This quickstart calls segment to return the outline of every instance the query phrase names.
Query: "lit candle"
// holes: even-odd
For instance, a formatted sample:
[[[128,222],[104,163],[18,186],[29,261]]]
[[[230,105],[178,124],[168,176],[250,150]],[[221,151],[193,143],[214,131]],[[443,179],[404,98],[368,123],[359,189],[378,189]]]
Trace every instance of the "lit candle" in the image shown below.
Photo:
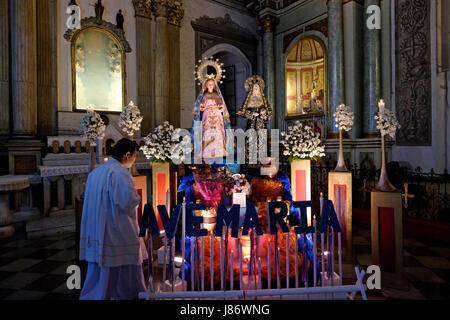
[[[383,99],[380,99],[379,104],[378,103],[380,113],[383,113],[385,110],[385,103]]]
[[[325,260],[324,243],[324,235],[325,234],[321,233],[321,260],[322,264],[321,281],[321,286],[324,286],[324,282],[325,264]]]
[[[251,288],[251,260],[249,260],[248,263],[248,290],[252,289]]]

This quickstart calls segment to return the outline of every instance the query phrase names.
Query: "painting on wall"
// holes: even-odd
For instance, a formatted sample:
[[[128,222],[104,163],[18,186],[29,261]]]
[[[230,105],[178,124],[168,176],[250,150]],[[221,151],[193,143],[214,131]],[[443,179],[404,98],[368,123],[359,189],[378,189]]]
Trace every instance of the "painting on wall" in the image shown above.
[[[85,110],[89,105],[93,105],[96,111],[121,112],[124,104],[124,71],[123,69],[124,53],[120,43],[110,34],[102,29],[94,28],[87,28],[81,32],[73,44],[73,96],[74,110]]]
[[[311,38],[303,38],[292,47],[288,53],[285,72],[286,76],[286,117],[291,118],[318,115],[324,115],[326,106],[325,103],[326,98],[325,85],[325,64],[324,49],[322,45],[318,40]]]

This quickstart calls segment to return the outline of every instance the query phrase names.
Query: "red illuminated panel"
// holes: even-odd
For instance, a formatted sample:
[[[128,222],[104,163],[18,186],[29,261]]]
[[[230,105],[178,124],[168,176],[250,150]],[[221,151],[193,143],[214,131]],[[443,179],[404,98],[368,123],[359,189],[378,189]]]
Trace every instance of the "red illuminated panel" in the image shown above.
[[[166,179],[166,174],[162,173],[158,173],[157,176],[157,185],[156,183],[157,189],[157,206],[160,205],[166,205],[166,194],[167,190]],[[158,222],[160,229],[161,230],[165,230],[164,229],[159,213],[156,213]]]
[[[395,211],[394,208],[389,208],[383,207],[379,209],[379,228],[380,266],[381,270],[391,272],[395,272],[395,224],[394,215]]]
[[[295,201],[308,201],[311,199],[306,199],[307,189],[306,191],[307,186],[306,179],[306,171],[304,170],[296,170],[296,176],[295,174],[296,180],[296,188]]]
[[[340,223],[341,229],[341,235],[342,247],[346,247],[346,235],[347,207],[346,208],[347,201],[347,190],[346,185],[341,185],[335,184],[334,187],[334,204],[337,216]],[[339,202],[338,187],[340,187],[340,204]],[[340,213],[339,210],[339,206],[340,208]]]

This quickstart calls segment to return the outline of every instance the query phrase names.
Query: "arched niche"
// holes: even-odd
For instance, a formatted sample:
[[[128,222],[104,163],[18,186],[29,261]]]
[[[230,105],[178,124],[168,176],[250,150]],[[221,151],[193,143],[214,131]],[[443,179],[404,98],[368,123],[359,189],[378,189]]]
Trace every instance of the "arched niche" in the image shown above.
[[[325,116],[327,108],[328,96],[327,57],[327,51],[325,41],[315,32],[306,32],[292,41],[286,50],[284,62],[284,92],[285,114],[287,119],[304,118]]]
[[[122,108],[126,103],[126,53],[131,52],[131,48],[125,37],[123,30],[118,29],[111,23],[104,21],[99,21],[94,17],[86,18],[81,21],[81,28],[77,29],[68,29],[64,36],[71,44],[72,93],[72,99],[73,111],[84,111],[91,103],[96,111],[105,112],[121,112]]]

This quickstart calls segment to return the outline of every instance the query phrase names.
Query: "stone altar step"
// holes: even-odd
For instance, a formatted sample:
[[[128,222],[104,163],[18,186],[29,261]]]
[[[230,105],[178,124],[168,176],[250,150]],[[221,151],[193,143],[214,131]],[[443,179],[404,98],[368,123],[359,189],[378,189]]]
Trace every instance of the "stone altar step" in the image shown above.
[[[64,212],[63,212],[56,216],[46,217],[32,221],[27,222],[26,227],[26,233],[28,239],[34,239],[51,236],[56,236],[75,232],[75,214],[73,210],[69,210]]]

